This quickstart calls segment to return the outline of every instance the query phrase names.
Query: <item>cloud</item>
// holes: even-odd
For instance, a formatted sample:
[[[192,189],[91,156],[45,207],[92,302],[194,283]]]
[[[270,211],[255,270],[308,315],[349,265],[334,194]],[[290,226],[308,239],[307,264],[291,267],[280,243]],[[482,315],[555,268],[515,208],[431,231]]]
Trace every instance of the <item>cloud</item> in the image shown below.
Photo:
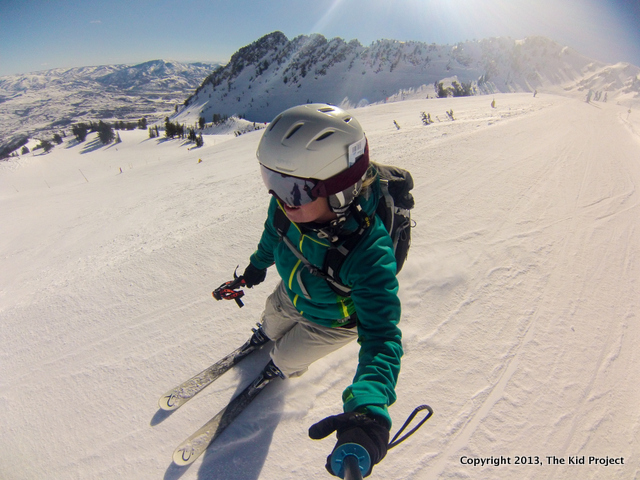
[[[90,21],[90,24],[100,24],[102,23],[101,20],[94,20]]]

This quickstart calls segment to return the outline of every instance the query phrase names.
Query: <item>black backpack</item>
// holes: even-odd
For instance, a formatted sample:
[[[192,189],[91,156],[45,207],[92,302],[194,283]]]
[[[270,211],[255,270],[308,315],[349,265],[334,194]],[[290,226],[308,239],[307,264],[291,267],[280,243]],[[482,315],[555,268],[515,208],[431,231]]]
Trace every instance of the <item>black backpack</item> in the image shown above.
[[[410,246],[412,222],[410,216],[410,211],[414,206],[414,198],[410,192],[414,186],[411,174],[407,171],[398,167],[381,165],[373,162],[380,180],[381,195],[375,212],[380,218],[392,239],[398,274],[401,270],[407,257]],[[280,238],[312,274],[325,279],[334,292],[342,296],[349,296],[351,288],[342,284],[339,279],[339,272],[348,255],[358,243],[370,225],[370,220],[359,205],[352,205],[350,209],[360,225],[359,229],[347,237],[344,241],[329,248],[325,257],[322,270],[318,268],[309,262],[286,236],[289,227],[291,223],[280,207],[276,211],[274,224]]]
[[[392,166],[386,166],[373,163],[379,174],[382,196],[377,208],[376,213],[384,224],[392,239],[397,266],[397,274],[401,270],[408,255],[411,241],[411,230],[412,224],[409,211],[414,207],[414,198],[410,192],[414,185],[411,174],[406,170]]]

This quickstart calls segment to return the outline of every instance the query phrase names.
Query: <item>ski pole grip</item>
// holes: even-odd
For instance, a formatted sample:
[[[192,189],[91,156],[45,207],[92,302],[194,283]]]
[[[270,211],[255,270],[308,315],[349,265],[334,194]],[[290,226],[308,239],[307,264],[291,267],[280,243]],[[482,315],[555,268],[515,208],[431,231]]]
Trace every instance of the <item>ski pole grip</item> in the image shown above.
[[[331,467],[334,473],[339,477],[345,480],[362,480],[364,473],[368,472],[371,466],[371,460],[369,454],[365,448],[358,444],[354,443],[346,443],[339,446],[333,453],[331,457]]]

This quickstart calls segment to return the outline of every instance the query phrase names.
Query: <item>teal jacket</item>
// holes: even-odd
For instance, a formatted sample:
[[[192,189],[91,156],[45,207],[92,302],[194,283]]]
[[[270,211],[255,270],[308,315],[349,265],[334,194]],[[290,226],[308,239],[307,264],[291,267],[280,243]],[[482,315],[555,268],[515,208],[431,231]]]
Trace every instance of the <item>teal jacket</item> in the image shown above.
[[[340,282],[352,288],[351,297],[342,297],[332,291],[325,280],[311,274],[280,238],[274,225],[274,214],[279,205],[276,199],[272,198],[260,243],[250,260],[255,267],[263,269],[275,264],[293,304],[303,317],[317,324],[328,327],[338,327],[345,318],[357,312],[358,341],[360,345],[359,364],[352,384],[343,393],[344,412],[361,411],[383,416],[391,427],[391,420],[386,408],[396,401],[395,388],[400,369],[400,360],[402,355],[401,332],[398,327],[401,311],[396,274],[396,265],[391,239],[380,219],[374,214],[380,193],[378,180],[369,187],[368,196],[360,196],[357,200],[372,220],[372,224],[358,244],[347,257],[340,271]],[[319,238],[315,231],[292,222],[286,234],[306,259],[318,267],[322,267],[326,251],[330,245],[326,239]],[[346,231],[357,229],[356,219],[350,218],[345,225]],[[310,298],[305,298],[299,281],[304,284]]]

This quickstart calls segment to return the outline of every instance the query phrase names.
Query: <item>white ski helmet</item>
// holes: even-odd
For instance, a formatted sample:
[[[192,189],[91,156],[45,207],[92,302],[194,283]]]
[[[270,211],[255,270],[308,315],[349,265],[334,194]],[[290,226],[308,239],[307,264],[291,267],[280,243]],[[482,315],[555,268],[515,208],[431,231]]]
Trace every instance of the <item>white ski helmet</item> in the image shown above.
[[[328,197],[331,209],[339,214],[344,213],[358,193],[369,165],[368,146],[364,132],[358,121],[343,109],[326,104],[308,104],[291,108],[278,115],[267,127],[258,146],[257,154],[264,182],[271,193],[289,205],[299,206],[321,197]]]

